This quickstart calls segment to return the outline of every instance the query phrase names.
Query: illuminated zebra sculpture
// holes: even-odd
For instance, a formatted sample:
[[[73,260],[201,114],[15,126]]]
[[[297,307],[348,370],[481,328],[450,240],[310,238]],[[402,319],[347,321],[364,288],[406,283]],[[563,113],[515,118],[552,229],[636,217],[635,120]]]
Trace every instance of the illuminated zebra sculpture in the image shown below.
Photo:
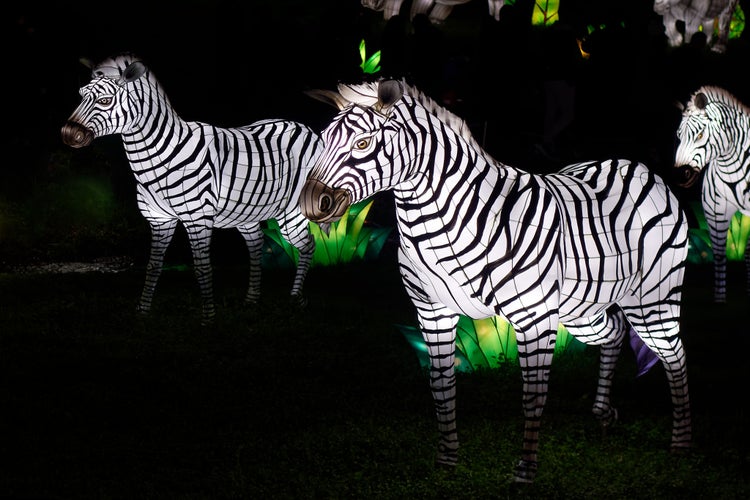
[[[433,24],[442,24],[452,12],[454,6],[467,3],[472,0],[412,0],[409,15],[412,21],[417,14],[425,14]],[[403,4],[403,0],[361,0],[361,5],[375,11],[382,11],[384,19],[388,20],[395,15],[399,15]],[[488,0],[489,15],[499,22],[500,17],[500,11],[505,4],[505,0]]]
[[[319,90],[309,94],[341,110],[322,133],[325,146],[299,197],[305,215],[315,222],[336,221],[351,204],[384,190],[393,190],[400,238],[399,263],[403,283],[415,307],[431,363],[430,379],[440,433],[436,464],[450,466],[457,462],[456,394],[454,358],[457,322],[461,314],[474,318],[504,316],[515,328],[523,380],[523,411],[525,419],[522,456],[515,469],[514,480],[529,483],[535,478],[541,415],[545,404],[556,335],[560,321],[581,341],[601,346],[599,384],[592,411],[607,424],[617,417],[609,396],[616,361],[628,329],[632,327],[664,365],[673,404],[672,449],[682,451],[691,445],[691,426],[685,354],[679,335],[680,305],[687,250],[687,222],[677,200],[661,179],[641,164],[623,160],[580,163],[549,175],[535,175],[501,164],[484,152],[469,132],[467,124],[406,83],[391,80],[357,85],[338,85],[338,92]]]
[[[702,30],[707,35],[707,42],[713,51],[722,53],[726,50],[730,32],[730,23],[740,0],[654,0],[653,11],[661,17],[670,46],[676,47],[689,42],[695,34]],[[677,29],[677,21],[682,21],[684,25],[684,33]],[[715,42],[713,38],[714,25],[716,25],[717,35]]]
[[[727,238],[730,221],[737,212],[750,216],[750,109],[724,89],[713,86],[703,86],[693,93],[684,110],[677,132],[679,142],[675,155],[675,167],[680,168],[687,174],[683,186],[690,187],[699,179],[704,171],[701,195],[701,203],[709,230],[714,266],[714,300],[718,303],[726,303]],[[750,293],[750,249],[745,249],[745,260],[748,293]]]
[[[215,317],[210,254],[210,245],[213,228],[237,228],[246,242],[250,259],[250,280],[245,302],[252,303],[259,299],[263,237],[261,222],[271,218],[276,219],[285,238],[299,250],[299,259],[291,293],[293,302],[304,305],[302,287],[314,252],[314,240],[309,231],[309,222],[300,212],[298,196],[309,171],[323,145],[319,135],[306,126],[292,121],[262,120],[243,127],[225,129],[203,123],[185,121],[175,112],[159,81],[140,59],[130,54],[119,54],[92,67],[92,80],[80,89],[82,101],[61,130],[64,143],[76,148],[87,146],[97,137],[120,133],[126,154],[137,183],[137,204],[152,230],[151,248],[144,287],[138,308],[145,313],[151,309],[155,288],[162,269],[165,253],[179,221],[186,228],[192,251],[193,262],[202,297],[202,323],[211,323]]]

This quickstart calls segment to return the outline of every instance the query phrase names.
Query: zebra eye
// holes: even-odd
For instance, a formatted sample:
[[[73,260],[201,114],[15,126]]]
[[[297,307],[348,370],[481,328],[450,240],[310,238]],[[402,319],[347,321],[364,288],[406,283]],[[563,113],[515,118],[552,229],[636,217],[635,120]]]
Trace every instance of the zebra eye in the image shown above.
[[[97,103],[98,104],[106,106],[110,104],[112,102],[112,98],[110,97],[104,97],[100,98],[96,101]]]
[[[356,149],[362,150],[366,149],[369,145],[370,143],[370,139],[368,138],[364,138],[357,140],[354,145]]]
[[[704,134],[702,130],[701,132],[699,132],[696,138],[697,140],[701,140],[702,139]]]

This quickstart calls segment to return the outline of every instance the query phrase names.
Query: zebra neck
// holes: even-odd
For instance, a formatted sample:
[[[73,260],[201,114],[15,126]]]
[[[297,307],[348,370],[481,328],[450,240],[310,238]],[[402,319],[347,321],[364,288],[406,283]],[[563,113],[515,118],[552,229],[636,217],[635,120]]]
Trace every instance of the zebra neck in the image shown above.
[[[424,224],[454,226],[462,220],[475,220],[479,217],[484,218],[493,218],[500,211],[503,199],[520,184],[527,183],[531,175],[520,170],[480,157],[475,158],[476,162],[458,169],[452,164],[440,173],[424,173],[408,184],[394,189],[394,194],[399,230],[404,235],[420,234],[422,230],[419,226]]]
[[[186,159],[180,157],[180,151],[191,151],[204,142],[204,135],[201,128],[192,126],[173,112],[162,116],[160,120],[152,120],[131,132],[122,134],[123,145],[132,169],[135,173],[152,171],[158,168],[168,168],[172,165],[183,165]]]

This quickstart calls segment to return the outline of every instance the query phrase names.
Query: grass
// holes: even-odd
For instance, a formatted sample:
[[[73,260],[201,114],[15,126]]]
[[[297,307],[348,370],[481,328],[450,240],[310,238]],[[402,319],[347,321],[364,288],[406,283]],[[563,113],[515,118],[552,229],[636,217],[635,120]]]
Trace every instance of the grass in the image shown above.
[[[712,278],[709,266],[690,266],[684,298],[683,324],[694,413],[695,450],[685,458],[669,455],[670,411],[666,381],[660,365],[639,379],[629,350],[621,359],[612,396],[620,412],[620,422],[605,436],[589,412],[596,384],[596,348],[556,359],[542,429],[539,473],[535,484],[521,487],[508,481],[521,446],[521,380],[516,365],[458,375],[459,466],[452,473],[432,467],[438,433],[427,380],[415,353],[395,325],[416,323],[390,254],[379,261],[311,270],[305,289],[310,302],[306,311],[292,312],[286,306],[292,271],[265,272],[263,306],[255,311],[241,307],[246,277],[243,267],[219,264],[216,271],[217,323],[212,329],[200,329],[198,288],[190,272],[166,271],[158,287],[153,313],[144,319],[134,313],[142,282],[142,267],[115,274],[0,274],[0,406],[3,415],[0,449],[6,460],[0,479],[0,497],[48,499],[361,498],[548,498],[605,499],[698,498],[729,499],[750,497],[746,383],[749,379],[747,312],[740,267],[730,277],[730,303],[723,307],[710,304]]]

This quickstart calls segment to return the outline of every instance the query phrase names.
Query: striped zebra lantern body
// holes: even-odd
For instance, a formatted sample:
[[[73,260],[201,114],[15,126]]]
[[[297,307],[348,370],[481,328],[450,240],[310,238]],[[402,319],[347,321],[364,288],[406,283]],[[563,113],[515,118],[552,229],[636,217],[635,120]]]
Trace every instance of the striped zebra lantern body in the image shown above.
[[[304,182],[323,145],[319,135],[304,125],[295,122],[269,119],[236,128],[220,128],[205,123],[185,121],[178,116],[158,80],[142,61],[130,54],[119,54],[92,67],[92,80],[79,90],[83,100],[62,128],[63,142],[75,148],[87,146],[97,137],[120,134],[126,154],[137,183],[137,201],[139,209],[150,225],[152,234],[150,254],[144,287],[138,308],[143,313],[149,312],[166,251],[179,221],[186,229],[191,247],[194,268],[202,296],[202,324],[210,324],[215,317],[210,254],[210,245],[213,228],[236,228],[244,237],[250,256],[250,274],[246,302],[254,304],[260,297],[261,255],[264,238],[261,223],[271,218],[276,219],[285,238],[299,250],[299,258],[291,294],[293,303],[304,305],[302,287],[314,252],[314,241],[309,230],[309,222],[300,212],[298,197]]]
[[[691,444],[691,426],[685,354],[679,335],[680,304],[687,251],[687,222],[677,200],[661,179],[640,164],[622,160],[580,163],[548,175],[535,175],[498,163],[481,149],[464,122],[406,83],[391,80],[359,85],[339,85],[338,92],[319,90],[308,94],[341,110],[322,134],[325,146],[299,198],[305,215],[313,221],[330,222],[341,216],[349,205],[383,190],[393,190],[400,241],[399,268],[407,292],[414,305],[431,361],[430,380],[440,433],[436,464],[450,466],[457,462],[455,351],[456,327],[460,314],[477,319],[500,314],[515,327],[522,372],[524,427],[522,456],[515,469],[514,480],[532,483],[537,469],[538,432],[548,389],[550,369],[559,322],[581,341],[601,346],[599,381],[593,411],[607,426],[617,415],[609,400],[613,371],[625,336],[631,327],[662,362],[669,382],[673,411],[672,450],[687,450]]]
[[[714,266],[714,299],[716,303],[726,303],[727,239],[731,219],[738,211],[750,217],[750,108],[744,105],[724,89],[712,86],[703,86],[693,93],[684,110],[677,132],[679,142],[675,155],[675,166],[687,174],[682,186],[691,187],[704,173],[701,189],[701,203],[709,230]],[[750,295],[750,252],[747,248],[744,255],[747,277],[747,290]]]

